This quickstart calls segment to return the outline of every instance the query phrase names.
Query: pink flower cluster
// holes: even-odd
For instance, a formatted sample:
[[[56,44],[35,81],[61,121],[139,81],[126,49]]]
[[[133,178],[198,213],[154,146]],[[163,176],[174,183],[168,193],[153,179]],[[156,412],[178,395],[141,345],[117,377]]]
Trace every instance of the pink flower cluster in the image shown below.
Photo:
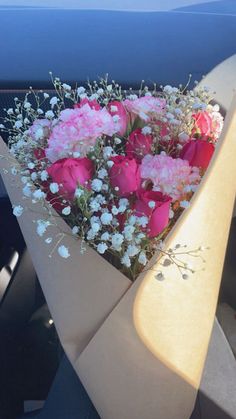
[[[23,120],[29,121],[23,139],[17,143],[20,137],[16,136],[16,146],[14,150],[29,175],[23,191],[27,196],[31,194],[31,181],[37,182],[37,192],[32,194],[34,200],[45,197],[56,210],[64,217],[71,227],[73,234],[78,234],[83,241],[88,241],[101,255],[107,251],[117,256],[122,266],[133,269],[132,277],[136,276],[156,249],[157,243],[169,230],[181,212],[188,204],[212,158],[217,140],[221,132],[223,120],[216,105],[211,106],[203,93],[185,92],[167,85],[160,93],[150,93],[146,87],[139,97],[134,94],[127,95],[115,85],[101,84],[100,88],[95,82],[95,87],[90,86],[88,91],[82,87],[73,90],[65,84],[64,96],[72,100],[71,108],[66,107],[61,98],[54,97],[50,99],[51,110],[47,111],[41,118],[37,117],[30,127],[31,115]],[[16,115],[16,128],[20,125]],[[26,109],[31,109],[27,101]],[[25,146],[25,154],[21,150]]]
[[[174,200],[181,200],[185,192],[185,187],[194,185],[199,182],[200,178],[198,167],[191,167],[187,161],[180,158],[173,158],[163,153],[153,156],[147,154],[143,159],[141,165],[141,170],[140,170],[142,179],[149,180],[152,182],[154,191],[159,191],[170,196]]]
[[[158,127],[166,127],[160,130],[160,147],[165,143],[165,137],[170,131],[167,121],[163,122],[162,118],[165,114],[166,100],[149,96],[119,101],[110,101],[106,107],[101,107],[97,100],[82,99],[80,103],[75,105],[73,109],[66,109],[60,113],[58,121],[53,128],[48,140],[48,146],[45,151],[47,157],[53,164],[48,167],[48,172],[52,180],[60,185],[59,190],[62,197],[72,200],[77,187],[81,186],[91,190],[92,181],[96,176],[96,164],[86,156],[92,151],[99,138],[110,139],[115,135],[126,138],[119,154],[114,146],[115,156],[110,157],[111,167],[107,168],[108,178],[108,188],[118,198],[129,198],[132,203],[131,210],[139,217],[147,217],[148,221],[145,230],[148,237],[156,237],[168,224],[171,204],[177,201],[184,200],[188,193],[192,193],[200,180],[200,169],[206,169],[214,151],[214,145],[207,140],[214,134],[213,119],[207,111],[201,111],[192,114],[194,125],[188,140],[179,152],[176,146],[176,140],[172,137],[169,142],[175,151],[169,155],[164,151],[155,150],[155,138],[150,127],[144,125],[151,121]],[[138,118],[142,122],[143,128],[131,129],[126,135],[129,124],[133,125]],[[73,158],[68,156],[74,152],[79,153],[79,157]]]
[[[87,154],[95,144],[97,139],[103,135],[112,136],[116,131],[115,124],[109,112],[104,108],[97,110],[90,107],[87,103],[80,108],[70,109],[65,109],[60,113],[59,120],[53,129],[48,141],[48,146],[46,150],[46,156],[52,163],[63,157],[67,157],[71,153],[76,152],[83,156]]]

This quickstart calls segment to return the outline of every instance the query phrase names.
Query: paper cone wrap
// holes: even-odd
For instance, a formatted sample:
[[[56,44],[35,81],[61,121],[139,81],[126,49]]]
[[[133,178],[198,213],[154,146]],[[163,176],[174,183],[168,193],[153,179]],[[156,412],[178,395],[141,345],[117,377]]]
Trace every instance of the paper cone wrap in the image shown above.
[[[48,246],[35,232],[35,227],[32,222],[36,215],[29,210],[24,212],[19,221],[23,233],[64,348],[102,419],[188,419],[193,409],[206,355],[213,323],[221,277],[236,188],[236,118],[235,114],[236,100],[234,100],[226,119],[223,131],[213,159],[190,205],[190,209],[185,210],[165,241],[166,248],[173,248],[177,244],[186,245],[186,251],[195,249],[201,246],[210,246],[209,250],[203,251],[205,265],[199,257],[193,261],[185,254],[185,261],[193,263],[196,272],[186,280],[182,279],[175,264],[163,268],[157,253],[149,263],[149,270],[145,270],[133,284],[90,248],[81,256],[78,242],[70,237],[66,239],[72,257],[64,261],[58,255],[48,259]],[[9,161],[3,158],[0,162],[4,181],[13,204],[22,204],[22,191],[18,186],[19,180],[11,175]],[[5,146],[1,142],[0,155],[9,156]],[[162,282],[155,277],[158,271],[163,271],[165,278]],[[64,230],[68,228],[62,219],[57,219],[57,224]],[[57,234],[56,228],[49,235]]]
[[[103,419],[134,419],[138,418],[153,419],[189,419],[193,409],[204,365],[213,324],[225,254],[236,188],[236,167],[235,163],[236,147],[236,100],[235,98],[226,119],[223,131],[212,162],[199,188],[191,202],[190,208],[185,211],[166,240],[166,248],[173,248],[177,244],[186,244],[188,249],[193,249],[199,246],[210,246],[204,253],[205,265],[198,257],[194,262],[195,273],[186,281],[180,277],[175,265],[162,268],[155,255],[150,264],[153,268],[145,273],[141,274],[106,320],[77,360],[75,366],[79,376]],[[157,270],[163,270],[165,277],[164,281],[159,281],[155,278]],[[193,262],[185,255],[186,262]]]
[[[50,219],[51,223],[55,222],[57,226],[50,226],[46,237],[50,236],[54,239],[50,245],[46,244],[44,239],[37,234],[34,221],[45,218],[47,214],[40,203],[31,204],[31,199],[24,198],[22,192],[22,183],[18,176],[12,175],[11,171],[12,167],[19,167],[17,162],[13,158],[4,142],[0,139],[0,160],[1,174],[11,201],[13,205],[21,205],[24,209],[23,214],[18,218],[19,224],[45,296],[52,316],[54,320],[60,340],[71,362],[75,360],[107,316],[131,284],[127,278],[110,264],[105,261],[99,254],[88,246],[85,253],[81,254],[80,241],[71,235],[71,229],[55,211],[50,209],[53,215]],[[58,239],[58,235],[62,232],[69,235],[63,238],[63,244],[69,248],[70,257],[65,259],[58,255],[57,248],[50,258],[49,255]]]

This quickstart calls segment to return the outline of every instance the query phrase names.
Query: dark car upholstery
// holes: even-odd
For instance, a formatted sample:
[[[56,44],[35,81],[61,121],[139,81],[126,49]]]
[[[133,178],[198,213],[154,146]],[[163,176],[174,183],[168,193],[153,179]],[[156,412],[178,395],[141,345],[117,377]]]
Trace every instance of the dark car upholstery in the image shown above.
[[[0,44],[1,58],[0,81],[0,88],[27,88],[29,83],[34,87],[45,88],[50,86],[49,70],[68,82],[77,81],[83,83],[89,78],[93,80],[108,73],[113,78],[125,85],[139,85],[141,79],[151,82],[156,81],[163,84],[178,84],[187,82],[189,73],[193,74],[193,80],[199,79],[219,63],[236,52],[236,28],[234,15],[222,15],[207,13],[200,14],[175,12],[146,12],[112,11],[41,9],[35,11],[31,9],[21,10],[0,9],[1,31]]]

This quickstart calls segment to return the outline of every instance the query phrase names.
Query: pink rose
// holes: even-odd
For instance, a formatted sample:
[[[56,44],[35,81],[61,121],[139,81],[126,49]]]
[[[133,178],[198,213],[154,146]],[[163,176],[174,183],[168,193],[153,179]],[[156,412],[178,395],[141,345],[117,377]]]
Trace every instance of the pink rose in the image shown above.
[[[80,108],[86,104],[88,104],[89,105],[91,109],[98,110],[102,109],[101,108],[100,104],[98,103],[96,99],[91,100],[88,98],[85,98],[81,99],[79,103],[75,104],[74,106],[75,110],[76,108]]]
[[[181,151],[180,156],[181,159],[186,160],[189,162],[190,166],[201,167],[199,168],[205,169],[207,168],[210,161],[214,152],[215,148],[213,144],[206,141],[200,140],[192,140],[187,143],[186,143]]]
[[[108,111],[111,115],[113,117],[117,117],[117,121],[115,121],[115,118],[112,119],[114,120],[117,130],[117,134],[121,135],[122,136],[126,133],[128,122],[128,116],[125,108],[121,102],[117,101],[113,101],[109,103],[107,107]]]
[[[134,192],[139,188],[140,184],[140,174],[139,167],[135,159],[124,156],[116,156],[112,158],[113,163],[114,163],[109,172],[110,181],[112,188],[119,188],[116,193],[120,196],[124,197]]]
[[[54,182],[62,185],[59,187],[60,193],[69,199],[73,199],[76,188],[79,184],[86,187],[86,182],[88,182],[92,177],[94,170],[94,166],[92,161],[85,157],[83,158],[65,158],[58,160],[54,163],[47,169],[48,173]]]
[[[155,237],[163,231],[168,224],[169,220],[170,203],[172,199],[168,196],[156,191],[150,191],[144,190],[139,192],[138,199],[135,204],[135,215],[140,217],[145,216],[149,219],[147,227],[146,226],[148,236],[151,238]]]
[[[141,129],[139,128],[138,128],[131,133],[128,139],[125,147],[127,156],[135,158],[139,163],[145,155],[151,153],[151,148],[153,141],[153,140],[152,136],[147,134],[143,134]]]
[[[193,115],[193,117],[195,121],[194,127],[192,131],[192,135],[197,134],[198,134],[202,137],[206,137],[206,138],[210,136],[213,130],[212,118],[211,118],[210,114],[206,111],[201,111]]]

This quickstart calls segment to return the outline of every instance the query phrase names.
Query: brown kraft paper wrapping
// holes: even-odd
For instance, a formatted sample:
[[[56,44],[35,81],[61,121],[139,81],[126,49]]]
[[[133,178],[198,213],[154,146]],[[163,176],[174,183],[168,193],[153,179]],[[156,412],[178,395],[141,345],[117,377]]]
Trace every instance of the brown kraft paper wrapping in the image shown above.
[[[34,220],[41,219],[47,214],[40,203],[31,204],[31,199],[24,199],[22,191],[22,184],[19,176],[12,175],[11,170],[13,166],[17,168],[18,164],[10,154],[4,142],[0,138],[0,157],[0,169],[0,173],[2,177],[11,201],[13,205],[20,205],[25,209],[18,220],[36,271],[62,344],[72,364],[77,357],[110,312],[129,287],[131,283],[127,278],[110,264],[105,261],[97,252],[87,246],[86,253],[80,254],[80,241],[75,239],[72,235],[66,236],[61,244],[67,245],[71,256],[67,259],[62,258],[55,249],[50,259],[49,254],[56,242],[56,237],[61,230],[70,234],[70,227],[52,210],[54,218],[50,219],[51,222],[55,221],[57,226],[49,226],[47,236],[43,237],[38,236]],[[49,236],[54,238],[50,245],[46,244],[44,239]]]
[[[35,232],[35,227],[32,223],[34,216],[28,211],[20,217],[19,221],[64,348],[102,419],[188,419],[193,409],[206,355],[213,323],[236,187],[236,167],[234,160],[236,149],[236,121],[235,112],[236,100],[234,100],[226,121],[217,150],[205,176],[188,209],[183,214],[165,241],[167,248],[172,248],[178,243],[187,245],[189,251],[203,245],[211,248],[204,252],[206,271],[202,271],[202,261],[198,259],[194,260],[194,268],[197,272],[186,281],[181,278],[175,265],[162,268],[156,254],[149,263],[150,270],[142,273],[133,285],[107,262],[89,248],[82,256],[78,249],[78,242],[68,237],[68,244],[72,258],[65,260],[56,255],[50,260],[48,256],[48,248],[44,242]],[[0,160],[2,175],[12,202],[19,205],[22,201],[22,192],[18,187],[16,178],[9,173],[10,165],[6,160]],[[156,274],[159,269],[165,274],[165,281],[157,281]],[[1,142],[0,155],[9,156],[5,145]],[[57,223],[64,231],[67,227],[62,219],[58,219]],[[185,254],[185,262],[192,262]]]
[[[183,214],[167,238],[165,247],[172,248],[177,244],[186,244],[188,249],[194,249],[200,246],[210,246],[202,254],[206,261],[205,265],[199,258],[193,260],[185,255],[185,260],[192,263],[196,272],[186,280],[182,279],[175,265],[163,268],[155,255],[149,265],[153,268],[140,276],[111,313],[77,360],[75,368],[98,411],[102,419],[188,419],[193,410],[207,351],[213,323],[222,271],[236,188],[236,100],[235,98],[227,115],[223,131],[216,152],[205,176],[188,209]],[[159,281],[154,277],[159,269],[166,275],[164,281]]]

